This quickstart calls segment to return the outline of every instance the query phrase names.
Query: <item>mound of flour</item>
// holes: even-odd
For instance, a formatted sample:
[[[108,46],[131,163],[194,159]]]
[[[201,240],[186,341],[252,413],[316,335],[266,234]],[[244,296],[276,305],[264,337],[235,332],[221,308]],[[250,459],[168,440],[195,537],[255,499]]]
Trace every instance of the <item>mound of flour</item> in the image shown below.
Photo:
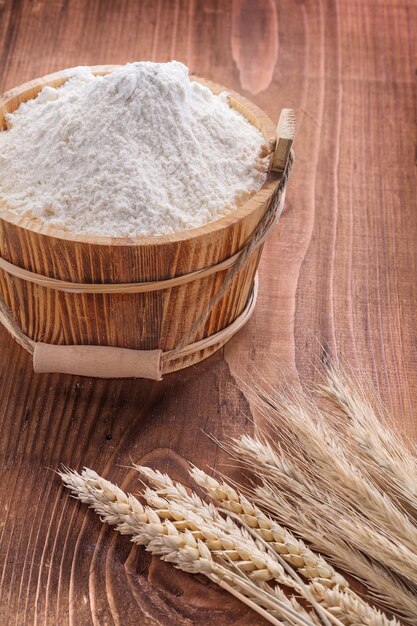
[[[113,236],[166,234],[200,226],[219,218],[235,208],[237,200],[258,189],[265,181],[265,164],[259,158],[264,136],[228,105],[226,93],[216,97],[207,88],[189,80],[187,67],[175,61],[162,64],[146,62],[131,63],[104,77],[96,77],[85,67],[75,68],[67,82],[58,89],[45,87],[36,98],[20,105],[14,113],[7,116],[8,130],[0,132],[0,198],[17,212],[78,233]]]

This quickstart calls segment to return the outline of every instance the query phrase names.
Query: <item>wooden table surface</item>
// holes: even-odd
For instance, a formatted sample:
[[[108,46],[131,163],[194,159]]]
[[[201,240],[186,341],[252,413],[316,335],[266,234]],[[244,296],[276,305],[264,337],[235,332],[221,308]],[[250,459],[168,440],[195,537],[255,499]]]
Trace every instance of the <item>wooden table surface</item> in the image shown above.
[[[282,370],[297,369],[300,374],[314,378],[318,360],[339,353],[374,381],[394,415],[399,428],[416,437],[417,376],[416,349],[417,310],[416,49],[417,6],[414,0],[209,0],[26,0],[0,1],[0,80],[2,90],[64,67],[144,60],[165,61],[173,58],[186,62],[191,71],[244,93],[276,120],[281,107],[294,107],[298,113],[297,158],[280,224],[266,246],[260,270],[260,297],[251,323],[223,349],[205,362],[155,383],[140,380],[102,381],[57,375],[33,375],[28,356],[0,328],[0,470],[0,624],[73,625],[258,625],[263,621],[204,579],[195,579],[155,560],[101,524],[95,515],[66,496],[52,470],[62,463],[78,469],[86,465],[135,491],[135,474],[124,468],[132,460],[155,465],[186,481],[187,461],[219,468],[226,458],[204,432],[223,438],[252,431],[250,405],[239,387],[239,380],[251,367],[279,380]]]

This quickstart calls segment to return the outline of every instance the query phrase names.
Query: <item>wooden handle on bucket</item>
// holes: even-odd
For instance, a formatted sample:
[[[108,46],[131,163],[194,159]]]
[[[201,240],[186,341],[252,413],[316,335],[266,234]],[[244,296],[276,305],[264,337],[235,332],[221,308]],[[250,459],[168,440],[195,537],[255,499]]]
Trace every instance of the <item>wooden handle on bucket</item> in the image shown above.
[[[34,372],[43,373],[51,372],[103,378],[144,378],[156,380],[162,380],[161,360],[162,350],[137,350],[100,346],[75,345],[71,346],[36,343],[33,358]]]
[[[277,142],[273,156],[271,170],[282,172],[285,170],[294,138],[295,132],[295,113],[293,109],[283,108],[281,112],[277,126],[276,135],[277,133]]]

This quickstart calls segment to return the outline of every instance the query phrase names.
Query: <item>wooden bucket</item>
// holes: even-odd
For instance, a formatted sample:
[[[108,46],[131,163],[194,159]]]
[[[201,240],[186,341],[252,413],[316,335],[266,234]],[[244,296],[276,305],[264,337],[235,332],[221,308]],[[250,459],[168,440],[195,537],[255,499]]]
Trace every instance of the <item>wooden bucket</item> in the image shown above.
[[[13,213],[7,206],[0,206],[0,286],[2,297],[1,320],[26,350],[34,352],[35,371],[53,371],[107,377],[138,376],[154,378],[201,361],[223,345],[251,314],[256,297],[254,281],[263,245],[261,237],[240,268],[231,275],[240,252],[247,247],[268,211],[277,217],[282,209],[285,188],[281,180],[287,163],[292,134],[285,131],[283,141],[277,142],[275,125],[261,110],[239,94],[229,91],[231,104],[263,133],[272,168],[263,187],[237,209],[221,219],[198,228],[166,236],[116,238],[74,234]],[[60,86],[71,74],[71,70],[65,70],[27,83],[6,93],[0,99],[0,121],[5,128],[4,114],[15,110],[20,103],[36,96],[45,85]],[[193,78],[218,94],[224,87],[199,78]],[[97,74],[106,74],[118,66],[98,66],[92,69]],[[183,340],[191,331],[194,336],[184,347]]]

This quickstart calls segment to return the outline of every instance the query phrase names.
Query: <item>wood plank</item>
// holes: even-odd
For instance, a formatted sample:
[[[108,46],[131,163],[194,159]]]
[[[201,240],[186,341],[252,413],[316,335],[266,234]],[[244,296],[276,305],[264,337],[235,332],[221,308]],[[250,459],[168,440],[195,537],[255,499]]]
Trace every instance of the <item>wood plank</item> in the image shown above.
[[[250,2],[237,0],[159,0],[155,1],[55,0],[48,2],[7,0],[0,5],[1,91],[38,76],[76,64],[123,63],[134,59],[183,60],[196,73],[234,89],[254,100],[276,122],[281,107],[297,108],[296,163],[279,227],[266,245],[260,269],[260,294],[253,320],[223,350],[198,365],[166,377],[162,382],[93,380],[57,375],[33,375],[27,355],[0,328],[0,465],[2,469],[0,529],[0,624],[73,626],[146,624],[152,626],[204,624],[261,625],[259,618],[205,580],[176,572],[115,534],[63,493],[52,470],[62,462],[77,469],[86,464],[132,491],[139,490],[134,474],[123,467],[133,460],[166,469],[185,482],[188,461],[225,470],[225,456],[201,431],[223,438],[251,431],[251,407],[239,387],[239,378],[251,369],[279,379],[283,370],[295,369],[302,375],[316,377],[315,365],[339,352],[376,383],[395,416],[398,428],[416,438],[417,362],[414,336],[417,325],[417,174],[415,164],[415,76],[417,5],[411,0],[363,2],[356,0]],[[270,43],[265,50],[259,37]]]

